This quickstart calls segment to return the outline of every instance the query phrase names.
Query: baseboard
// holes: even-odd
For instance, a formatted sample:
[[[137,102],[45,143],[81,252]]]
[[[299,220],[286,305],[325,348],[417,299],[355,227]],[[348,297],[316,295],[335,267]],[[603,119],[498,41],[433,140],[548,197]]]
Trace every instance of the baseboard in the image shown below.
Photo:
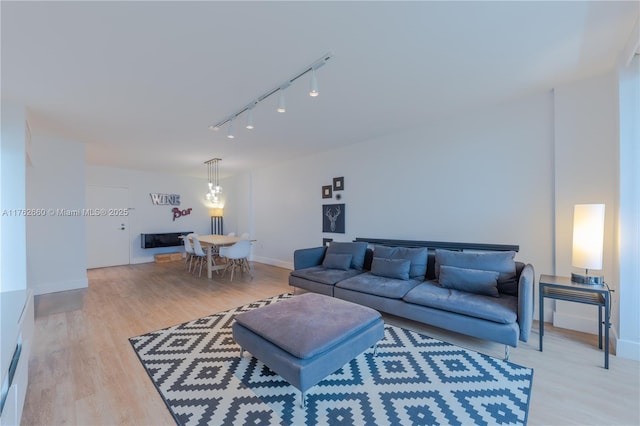
[[[633,360],[640,361],[640,342],[621,339],[616,340],[616,356]]]
[[[33,289],[34,295],[39,295],[58,292],[79,289],[88,287],[88,279],[85,279],[61,282],[43,283],[33,287],[29,287]]]
[[[131,259],[131,264],[138,264],[147,263],[151,263],[155,261],[154,255],[150,255],[152,256],[136,257]]]
[[[252,260],[259,263],[262,263],[282,268],[286,269],[293,270],[293,262],[286,262],[276,259],[258,256],[253,256]]]

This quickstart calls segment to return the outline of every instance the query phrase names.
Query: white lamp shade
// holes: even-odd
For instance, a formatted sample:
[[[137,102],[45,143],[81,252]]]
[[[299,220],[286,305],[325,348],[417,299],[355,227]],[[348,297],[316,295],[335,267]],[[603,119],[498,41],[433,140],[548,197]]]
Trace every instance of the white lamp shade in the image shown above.
[[[572,256],[572,265],[576,268],[602,270],[605,204],[579,204],[574,207],[573,243]]]

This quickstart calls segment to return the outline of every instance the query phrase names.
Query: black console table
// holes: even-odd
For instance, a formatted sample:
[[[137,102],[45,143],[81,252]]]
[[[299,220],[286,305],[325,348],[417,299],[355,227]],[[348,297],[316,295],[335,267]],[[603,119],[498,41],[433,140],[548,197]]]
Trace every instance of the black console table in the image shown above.
[[[598,306],[598,323],[599,348],[602,349],[603,345],[603,325],[604,327],[604,367],[608,370],[609,360],[609,339],[610,317],[610,293],[608,287],[581,284],[573,282],[569,277],[565,277],[546,275],[541,275],[539,281],[539,350],[543,351],[544,319],[544,297],[548,298],[567,301],[594,305]],[[605,312],[603,322],[603,308]]]

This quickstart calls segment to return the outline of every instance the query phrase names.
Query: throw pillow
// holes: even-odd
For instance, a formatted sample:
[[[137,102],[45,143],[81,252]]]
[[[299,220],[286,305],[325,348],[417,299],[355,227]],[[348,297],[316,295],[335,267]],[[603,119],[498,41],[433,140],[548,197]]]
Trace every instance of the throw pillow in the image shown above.
[[[497,287],[497,281],[500,274],[496,271],[492,271],[469,269],[443,265],[440,268],[439,282],[442,287],[452,289],[483,295],[498,297],[500,296]]]
[[[390,278],[404,280],[409,280],[409,272],[411,263],[410,260],[404,259],[391,259],[374,257],[372,263],[371,273],[375,275]]]
[[[368,244],[365,242],[331,242],[326,251],[327,254],[348,254],[352,255],[351,268],[361,271],[364,266],[365,256]]]
[[[352,258],[352,254],[327,254],[324,259],[322,265],[325,268],[330,269],[349,270],[351,265]]]
[[[502,293],[517,296],[518,285],[516,278],[515,251],[509,251],[464,252],[447,250],[435,249],[435,272],[436,278],[439,278],[440,268],[444,265],[462,268],[479,270],[496,271],[500,273],[498,280],[498,290]]]
[[[406,259],[411,261],[409,274],[410,278],[424,278],[426,274],[427,268],[428,249],[426,248],[391,247],[387,246],[375,246],[374,253],[374,257],[377,257],[391,259]]]

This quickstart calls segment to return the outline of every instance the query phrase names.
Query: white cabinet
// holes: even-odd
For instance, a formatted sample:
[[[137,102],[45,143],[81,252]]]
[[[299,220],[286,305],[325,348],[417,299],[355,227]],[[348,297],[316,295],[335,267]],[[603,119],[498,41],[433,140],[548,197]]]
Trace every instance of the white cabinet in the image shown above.
[[[0,315],[2,338],[0,353],[2,382],[0,402],[4,402],[0,416],[0,426],[19,425],[25,400],[28,381],[28,372],[29,356],[33,339],[34,323],[34,313],[33,294],[31,290],[0,292]]]

